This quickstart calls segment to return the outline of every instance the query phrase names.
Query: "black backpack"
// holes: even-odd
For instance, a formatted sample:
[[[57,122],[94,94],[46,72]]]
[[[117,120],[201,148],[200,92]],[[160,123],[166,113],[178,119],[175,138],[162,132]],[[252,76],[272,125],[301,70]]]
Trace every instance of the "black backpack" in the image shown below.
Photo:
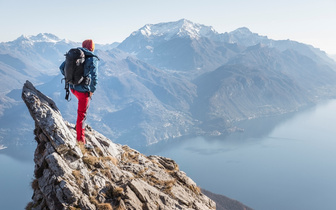
[[[66,92],[65,99],[69,101],[69,97],[70,93],[69,88],[69,84],[76,85],[80,84],[83,82],[84,78],[84,67],[85,55],[83,51],[81,49],[77,48],[71,48],[65,55],[65,62],[64,73],[65,79],[64,77],[65,83],[65,88]]]
[[[77,48],[71,48],[65,55],[66,58],[65,61],[64,73],[65,77],[65,83],[68,84],[76,85],[81,84],[81,83],[84,79],[84,67],[85,55],[83,51],[81,49]]]
[[[82,84],[89,85],[91,81],[90,82],[90,78],[84,75],[84,66],[85,58],[88,57],[96,57],[99,61],[99,58],[95,55],[85,55],[83,51],[79,48],[71,48],[65,55],[66,59],[65,60],[64,74],[65,78],[64,77],[65,82],[65,86],[66,94],[65,99],[69,101],[69,84],[76,85]]]

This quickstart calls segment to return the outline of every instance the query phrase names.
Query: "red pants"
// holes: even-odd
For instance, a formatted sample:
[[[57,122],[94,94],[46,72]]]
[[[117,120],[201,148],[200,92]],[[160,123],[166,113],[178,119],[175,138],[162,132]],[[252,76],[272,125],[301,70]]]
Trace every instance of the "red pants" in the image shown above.
[[[85,138],[85,127],[86,113],[89,107],[90,97],[89,99],[89,95],[86,91],[85,93],[76,91],[76,90],[71,89],[71,92],[75,95],[78,100],[78,104],[77,117],[76,125],[77,141],[82,142],[85,144],[86,143]]]

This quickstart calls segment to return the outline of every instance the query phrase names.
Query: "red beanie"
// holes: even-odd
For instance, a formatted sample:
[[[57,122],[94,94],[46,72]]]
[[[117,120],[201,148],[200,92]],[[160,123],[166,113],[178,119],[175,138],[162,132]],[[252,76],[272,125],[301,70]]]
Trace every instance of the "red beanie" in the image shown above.
[[[84,41],[83,40],[82,47],[87,49],[91,51],[94,51],[95,47],[95,45],[92,40],[93,39],[88,39]]]

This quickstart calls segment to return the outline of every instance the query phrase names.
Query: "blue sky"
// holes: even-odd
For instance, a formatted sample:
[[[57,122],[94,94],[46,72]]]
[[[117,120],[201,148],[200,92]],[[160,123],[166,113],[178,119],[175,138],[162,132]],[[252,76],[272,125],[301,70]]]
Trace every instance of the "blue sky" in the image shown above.
[[[275,40],[290,39],[312,45],[331,54],[336,54],[336,0],[236,0],[117,0],[98,0],[94,1],[84,0],[59,0],[55,1],[45,0],[0,0],[1,14],[0,12],[1,27],[0,42],[12,41],[21,35],[34,35],[45,32],[54,34],[61,38],[65,38],[79,42],[90,37],[98,43],[111,43],[116,41],[121,42],[134,31],[147,24],[153,23],[176,21],[183,18],[209,26],[213,26],[215,30],[221,33],[232,31],[240,27],[248,27],[251,31]]]

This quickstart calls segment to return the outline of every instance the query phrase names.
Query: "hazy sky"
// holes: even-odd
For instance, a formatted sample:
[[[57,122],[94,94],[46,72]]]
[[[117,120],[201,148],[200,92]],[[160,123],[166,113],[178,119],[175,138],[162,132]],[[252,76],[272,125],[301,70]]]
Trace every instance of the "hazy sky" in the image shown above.
[[[0,42],[11,41],[22,35],[34,35],[45,32],[54,34],[60,38],[66,38],[70,40],[79,42],[90,37],[98,43],[111,43],[116,41],[121,42],[133,32],[146,24],[175,21],[185,18],[191,21],[209,26],[213,26],[216,31],[222,33],[232,31],[240,27],[248,27],[251,31],[275,40],[290,39],[312,45],[331,54],[336,54],[336,0],[205,0],[90,0],[5,0],[0,0],[0,23],[1,29]]]

